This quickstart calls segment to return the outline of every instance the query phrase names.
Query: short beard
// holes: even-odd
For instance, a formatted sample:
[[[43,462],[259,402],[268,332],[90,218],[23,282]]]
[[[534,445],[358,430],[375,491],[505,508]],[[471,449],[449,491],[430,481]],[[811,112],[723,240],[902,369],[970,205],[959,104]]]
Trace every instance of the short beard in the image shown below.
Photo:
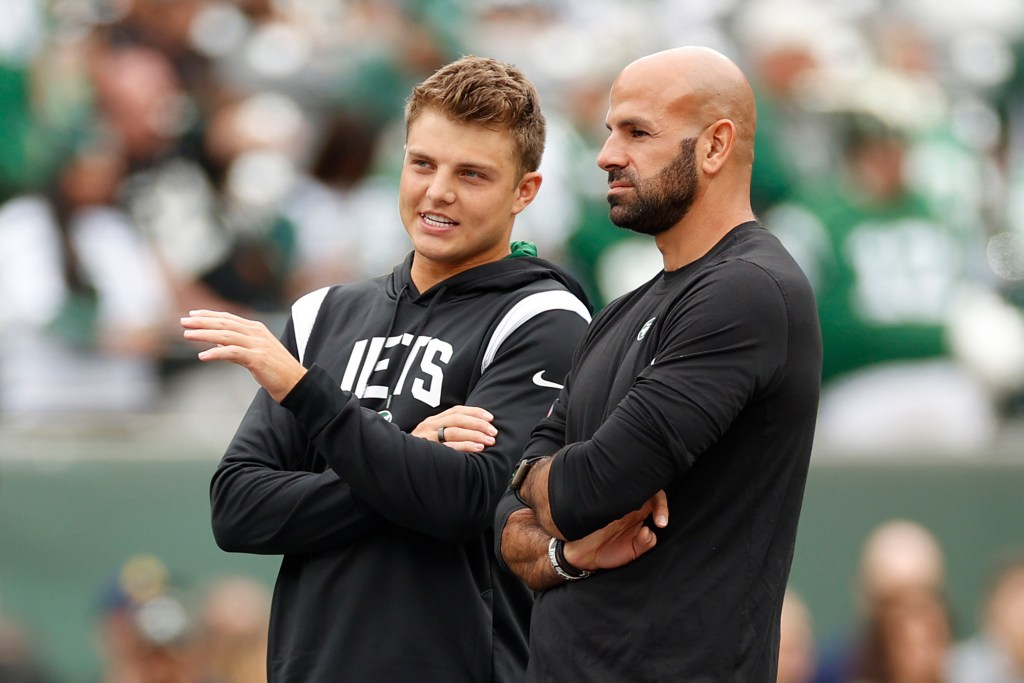
[[[609,184],[624,178],[632,180],[634,191],[632,199],[611,194],[608,198],[610,206],[609,218],[617,226],[647,235],[657,235],[676,225],[689,211],[695,199],[698,180],[695,153],[697,137],[681,140],[679,154],[653,178],[639,179],[621,168],[608,171]]]

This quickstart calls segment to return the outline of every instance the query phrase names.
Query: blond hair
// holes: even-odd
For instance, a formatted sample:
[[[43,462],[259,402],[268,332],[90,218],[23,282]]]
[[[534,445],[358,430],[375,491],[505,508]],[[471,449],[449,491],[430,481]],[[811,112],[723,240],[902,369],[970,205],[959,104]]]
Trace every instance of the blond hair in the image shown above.
[[[515,159],[521,173],[537,171],[544,151],[546,126],[536,89],[522,71],[512,65],[493,59],[469,55],[452,62],[441,68],[414,88],[406,102],[405,113],[406,131],[427,107],[435,109],[454,121],[507,130],[513,138]]]

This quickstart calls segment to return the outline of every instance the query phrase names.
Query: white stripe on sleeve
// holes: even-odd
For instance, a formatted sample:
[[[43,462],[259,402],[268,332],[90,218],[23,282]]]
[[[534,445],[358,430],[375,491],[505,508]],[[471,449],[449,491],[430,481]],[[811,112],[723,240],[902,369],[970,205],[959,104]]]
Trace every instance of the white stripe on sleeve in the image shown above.
[[[537,315],[547,311],[560,310],[575,312],[587,322],[591,322],[591,316],[583,302],[571,293],[563,290],[553,290],[530,295],[514,305],[501,320],[493,332],[486,348],[481,368],[482,373],[492,363],[502,343],[522,325]]]
[[[319,310],[330,287],[324,287],[303,296],[294,303],[291,310],[292,319],[298,354],[299,361],[304,363],[305,351]]]

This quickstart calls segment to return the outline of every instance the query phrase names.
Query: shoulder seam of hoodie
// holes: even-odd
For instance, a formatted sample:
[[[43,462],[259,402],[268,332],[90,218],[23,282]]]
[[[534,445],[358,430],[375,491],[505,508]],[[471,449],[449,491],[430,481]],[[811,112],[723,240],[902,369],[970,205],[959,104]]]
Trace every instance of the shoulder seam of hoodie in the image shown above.
[[[485,351],[481,366],[481,372],[485,372],[493,361],[501,345],[515,330],[534,317],[547,311],[564,310],[576,313],[588,323],[591,321],[591,315],[583,302],[570,292],[563,290],[550,290],[529,295],[517,303],[502,317],[491,336]]]

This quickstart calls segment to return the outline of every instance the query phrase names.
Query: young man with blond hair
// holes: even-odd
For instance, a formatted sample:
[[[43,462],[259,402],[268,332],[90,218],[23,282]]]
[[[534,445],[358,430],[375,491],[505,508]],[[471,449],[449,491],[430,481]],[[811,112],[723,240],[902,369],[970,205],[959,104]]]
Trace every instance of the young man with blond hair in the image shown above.
[[[538,194],[545,125],[536,91],[519,69],[488,58],[465,57],[439,70],[413,90],[406,108],[407,140],[397,205],[414,250],[391,274],[365,282],[324,288],[296,301],[281,341],[260,324],[225,312],[193,311],[181,321],[187,339],[212,345],[198,355],[204,361],[226,360],[248,368],[261,387],[211,481],[213,527],[218,544],[227,551],[284,555],[274,595],[269,654],[270,681],[521,681],[525,670],[532,593],[515,577],[499,568],[492,552],[494,511],[531,430],[552,404],[590,315],[579,286],[552,264],[509,248],[514,219]]]

